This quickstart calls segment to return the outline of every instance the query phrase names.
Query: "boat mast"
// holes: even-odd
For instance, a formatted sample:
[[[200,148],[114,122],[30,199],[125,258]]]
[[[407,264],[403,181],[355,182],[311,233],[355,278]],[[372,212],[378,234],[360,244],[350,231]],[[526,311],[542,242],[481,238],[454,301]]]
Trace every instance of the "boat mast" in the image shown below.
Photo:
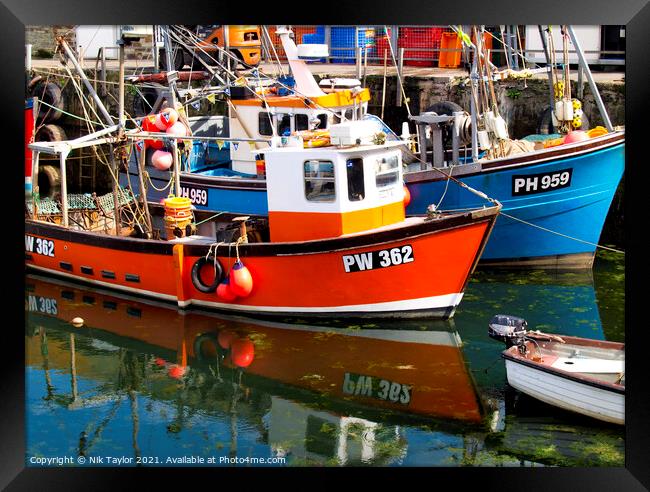
[[[170,36],[169,25],[165,25],[160,27],[164,34],[165,53],[167,74],[167,78],[169,85],[171,96],[171,107],[176,111],[176,80],[178,75],[172,64],[172,49]],[[180,179],[180,168],[178,160],[178,150],[177,139],[172,139],[172,152],[174,173],[175,191],[175,196],[181,196]]]
[[[615,131],[614,129],[597,87],[585,58],[580,44],[571,25],[567,25],[567,30],[578,56],[580,65],[582,68],[586,76],[592,93],[606,127],[609,132]]]

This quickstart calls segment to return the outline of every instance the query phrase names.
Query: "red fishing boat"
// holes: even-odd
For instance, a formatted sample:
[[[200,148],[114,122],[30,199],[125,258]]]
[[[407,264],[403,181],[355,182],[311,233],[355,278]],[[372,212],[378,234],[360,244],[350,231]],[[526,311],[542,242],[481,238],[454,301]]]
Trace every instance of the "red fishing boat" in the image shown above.
[[[26,199],[25,256],[27,268],[96,285],[172,302],[183,308],[192,306],[258,315],[424,317],[452,317],[495,221],[501,204],[488,198],[483,206],[459,212],[444,213],[433,210],[429,216],[406,218],[401,142],[392,142],[365,121],[351,121],[331,126],[328,144],[314,148],[299,135],[273,138],[264,155],[267,188],[268,216],[236,217],[222,212],[204,218],[192,210],[190,198],[179,197],[180,185],[177,144],[184,136],[128,130],[122,112],[118,124],[72,141],[31,143],[33,183],[38,183],[39,155],[43,153],[59,157],[61,178],[61,197],[39,198],[37,185]],[[164,200],[164,207],[149,207],[145,192],[138,198],[115,182],[112,193],[105,196],[67,194],[65,158],[75,149],[108,145],[115,177],[120,162],[126,167],[130,154],[143,138],[172,141],[176,196]],[[105,108],[100,107],[108,125],[113,121]],[[168,112],[167,124],[175,123]]]

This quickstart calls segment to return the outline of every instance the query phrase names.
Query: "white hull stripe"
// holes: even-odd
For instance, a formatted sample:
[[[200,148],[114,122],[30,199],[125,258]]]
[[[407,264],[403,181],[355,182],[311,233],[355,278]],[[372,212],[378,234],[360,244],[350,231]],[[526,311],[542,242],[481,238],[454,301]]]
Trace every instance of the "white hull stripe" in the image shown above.
[[[326,313],[327,312],[337,313],[338,312],[389,312],[419,310],[454,307],[460,303],[463,295],[461,292],[452,294],[415,299],[366,304],[335,306],[321,306],[317,307],[307,306],[254,306],[224,303],[208,301],[192,300],[191,304],[204,307],[214,307],[251,312],[259,311],[266,312]]]
[[[456,293],[415,299],[365,304],[337,306],[322,306],[316,307],[308,306],[253,306],[210,301],[192,300],[180,301],[174,296],[116,284],[105,282],[34,265],[28,265],[29,268],[48,272],[57,275],[80,280],[105,287],[136,293],[175,302],[181,307],[193,305],[209,308],[214,308],[244,312],[311,313],[336,313],[357,312],[361,313],[409,311],[456,307],[461,301],[464,293]]]

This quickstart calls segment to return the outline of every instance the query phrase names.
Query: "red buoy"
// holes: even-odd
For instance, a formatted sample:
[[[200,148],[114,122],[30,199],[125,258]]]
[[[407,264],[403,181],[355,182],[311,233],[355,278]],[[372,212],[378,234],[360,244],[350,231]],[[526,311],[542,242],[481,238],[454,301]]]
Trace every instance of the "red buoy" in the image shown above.
[[[177,122],[170,126],[166,129],[166,133],[169,134],[181,137],[183,137],[187,136],[187,129],[184,124],[179,121],[177,121]]]
[[[143,131],[148,132],[160,132],[160,129],[156,125],[156,115],[149,115],[142,120],[141,126]],[[149,139],[144,141],[144,144],[148,147],[158,150],[164,146],[164,142],[161,140],[155,140]]]
[[[243,368],[248,367],[252,362],[254,358],[254,345],[249,339],[237,339],[231,342],[231,355],[233,363],[237,366]]]
[[[240,297],[246,297],[251,293],[253,286],[253,282],[251,274],[247,267],[245,267],[241,261],[237,261],[230,272],[230,290],[236,295]]]
[[[222,300],[227,302],[231,302],[236,299],[237,296],[232,290],[229,277],[227,277],[217,286],[217,296]]]
[[[165,131],[175,123],[178,119],[178,114],[176,110],[172,108],[165,108],[159,113],[155,116],[155,124],[160,131]]]
[[[565,144],[578,142],[582,141],[589,140],[589,136],[585,131],[579,130],[575,130],[570,132],[565,136],[564,141]]]
[[[173,378],[176,379],[180,379],[185,373],[185,368],[181,366],[177,365],[173,365],[169,368],[168,373],[168,375]]]
[[[405,184],[404,187],[404,198],[403,200],[405,209],[409,205],[411,201],[411,197],[410,192],[407,186]]]
[[[166,362],[164,359],[160,358],[156,358],[155,360],[155,364],[160,367],[161,367],[165,366]]]
[[[155,168],[162,171],[167,170],[172,166],[173,162],[173,157],[171,153],[163,150],[156,150],[152,156],[152,163]]]
[[[218,335],[218,342],[221,347],[225,350],[227,350],[231,348],[232,341],[235,339],[236,335],[235,333],[229,330],[221,330]]]

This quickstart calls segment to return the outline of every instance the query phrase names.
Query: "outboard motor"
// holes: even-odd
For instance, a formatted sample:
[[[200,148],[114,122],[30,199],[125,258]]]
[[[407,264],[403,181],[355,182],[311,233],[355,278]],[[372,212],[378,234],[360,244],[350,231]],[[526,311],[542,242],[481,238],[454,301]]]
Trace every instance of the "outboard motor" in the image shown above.
[[[494,339],[505,343],[507,348],[509,348],[514,345],[519,345],[523,344],[527,328],[527,322],[522,318],[509,315],[504,315],[500,314],[494,316],[491,320],[488,326],[488,335]]]

